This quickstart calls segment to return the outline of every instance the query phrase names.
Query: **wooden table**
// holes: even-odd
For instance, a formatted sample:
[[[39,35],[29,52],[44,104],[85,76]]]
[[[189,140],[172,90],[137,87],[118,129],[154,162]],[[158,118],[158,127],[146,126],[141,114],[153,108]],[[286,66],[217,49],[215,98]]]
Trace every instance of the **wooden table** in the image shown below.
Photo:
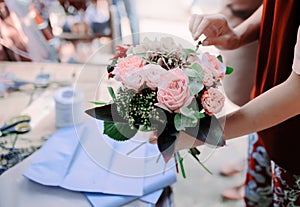
[[[75,89],[83,92],[85,96],[84,101],[84,108],[95,107],[89,102],[96,100],[104,101],[109,99],[109,95],[105,86],[110,85],[117,88],[115,82],[108,81],[105,67],[96,65],[64,64],[28,63],[18,62],[20,63],[0,62],[0,74],[11,72],[15,74],[17,78],[33,81],[37,74],[42,72],[51,74],[53,83],[45,88],[34,89],[33,85],[26,85],[22,87],[20,91],[9,92],[6,97],[0,99],[1,116],[1,125],[6,120],[16,115],[23,114],[29,114],[32,118],[31,122],[32,130],[28,133],[20,136],[16,144],[17,148],[33,145],[38,146],[42,145],[46,138],[56,130],[55,121],[55,105],[53,95],[55,91],[60,87],[59,82],[69,82]],[[66,190],[58,187],[52,187],[41,185],[31,181],[23,176],[24,173],[34,158],[34,153],[23,161],[3,173],[0,177],[0,206],[19,207],[38,207],[42,206],[47,207],[59,206],[68,207],[89,207],[90,205],[83,193]],[[137,200],[125,206],[140,207],[147,205]],[[32,102],[30,102],[30,94],[35,91]],[[165,193],[161,198],[167,198]]]
[[[4,62],[0,62],[0,74],[4,74],[10,72],[14,74],[19,79],[34,82],[36,76],[41,73],[50,73],[50,83],[48,87],[44,88],[36,88],[31,84],[25,85],[18,91],[10,91],[5,98],[0,98],[0,109],[1,107],[0,126],[8,119],[19,114],[27,114],[31,116],[31,120],[32,130],[24,136],[34,142],[40,140],[41,137],[46,137],[53,133],[56,129],[54,121],[55,115],[55,104],[53,96],[56,89],[62,87],[59,83],[68,84],[83,92],[85,97],[84,102],[84,107],[87,108],[92,107],[91,101],[95,100],[95,98],[99,97],[99,81],[102,85],[106,83],[107,79],[102,80],[106,73],[106,67],[94,65],[70,64],[48,63]],[[106,91],[100,92],[102,95],[108,97]],[[25,143],[17,142],[17,146]]]

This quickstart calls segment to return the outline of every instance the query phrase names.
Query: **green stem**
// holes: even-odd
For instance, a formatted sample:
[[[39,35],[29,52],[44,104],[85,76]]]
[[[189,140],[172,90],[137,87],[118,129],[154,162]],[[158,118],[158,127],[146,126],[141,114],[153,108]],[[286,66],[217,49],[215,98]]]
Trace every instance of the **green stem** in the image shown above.
[[[191,150],[189,150],[189,152],[196,160],[208,173],[212,175],[213,173],[201,162],[195,153]]]
[[[183,164],[183,158],[181,157],[179,152],[177,152],[178,159],[179,161],[180,167],[182,174],[183,178],[186,178],[186,176]]]

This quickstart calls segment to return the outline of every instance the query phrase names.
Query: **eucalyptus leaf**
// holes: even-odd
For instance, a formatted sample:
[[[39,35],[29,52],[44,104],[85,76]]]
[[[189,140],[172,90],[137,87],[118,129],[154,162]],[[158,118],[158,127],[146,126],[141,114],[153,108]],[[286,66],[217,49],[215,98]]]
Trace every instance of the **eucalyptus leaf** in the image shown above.
[[[192,95],[195,95],[199,93],[204,87],[203,83],[194,81],[192,82],[190,82],[188,88],[189,86],[189,90]]]
[[[184,72],[188,77],[191,77],[198,78],[200,74],[199,73],[198,71],[191,69],[185,69]]]
[[[194,116],[187,116],[180,114],[176,114],[176,116],[174,118],[174,123],[176,130],[180,131],[182,130],[186,130],[187,127],[193,127],[197,126],[197,123],[198,119]]]
[[[181,108],[180,109],[180,113],[183,115],[188,116],[192,116],[194,113],[195,112],[186,106],[185,106]]]
[[[195,50],[188,48],[182,50],[184,51],[186,56],[190,54],[197,54],[197,52]]]
[[[135,128],[130,127],[129,124],[114,122],[109,122],[105,121],[104,124],[104,131],[103,133],[107,135],[111,138],[117,141],[125,141],[131,138],[137,133],[137,129]]]
[[[201,68],[200,64],[196,63],[193,63],[189,68],[193,70],[195,70],[199,73],[202,74],[203,73],[202,66]]]
[[[201,119],[205,117],[206,116],[204,112],[201,112],[195,111],[194,115],[199,119]]]

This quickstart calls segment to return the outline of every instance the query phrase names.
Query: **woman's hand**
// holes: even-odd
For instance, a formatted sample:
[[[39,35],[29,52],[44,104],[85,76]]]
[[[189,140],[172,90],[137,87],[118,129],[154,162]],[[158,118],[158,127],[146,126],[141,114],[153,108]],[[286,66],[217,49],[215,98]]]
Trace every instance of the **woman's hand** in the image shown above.
[[[175,152],[177,152],[184,149],[188,149],[193,148],[195,147],[203,144],[203,142],[199,140],[194,137],[189,135],[186,133],[182,131],[180,131],[178,136],[175,142]],[[153,144],[157,144],[158,139],[157,132],[158,131],[152,131],[149,137],[149,143]]]
[[[221,49],[235,49],[240,47],[240,37],[229,25],[224,15],[220,14],[200,15],[194,14],[191,18],[189,24],[189,29],[195,41],[203,34],[207,37],[202,43],[204,46],[213,45]]]

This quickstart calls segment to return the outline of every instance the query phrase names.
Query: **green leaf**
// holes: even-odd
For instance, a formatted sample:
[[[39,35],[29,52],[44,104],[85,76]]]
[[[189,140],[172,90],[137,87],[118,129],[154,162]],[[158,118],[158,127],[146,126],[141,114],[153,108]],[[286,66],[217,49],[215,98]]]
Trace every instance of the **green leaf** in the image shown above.
[[[109,90],[110,95],[114,101],[116,98],[116,96],[113,88],[112,87],[108,87],[108,92]]]
[[[110,103],[106,102],[101,102],[91,101],[90,103],[97,105],[106,105]]]
[[[203,71],[201,65],[197,63],[193,63],[195,64],[192,64],[189,68],[194,70],[201,74],[203,73]]]
[[[224,74],[230,74],[235,70],[231,67],[227,66],[226,69],[226,73]]]
[[[130,127],[129,124],[124,123],[112,122],[104,122],[104,131],[103,133],[107,135],[111,138],[117,141],[125,141],[131,138],[137,133],[137,129]]]
[[[218,55],[217,58],[219,61],[223,63],[223,59],[221,55]]]
[[[206,116],[204,112],[201,112],[195,111],[194,114],[198,119],[201,119],[205,117]]]
[[[183,178],[186,178],[186,175],[185,170],[183,164],[183,158],[181,157],[179,152],[175,153],[177,154],[179,163],[180,164],[180,168],[182,173]]]
[[[199,75],[198,71],[191,69],[185,69],[184,72],[189,78],[198,78],[199,76]]]
[[[112,61],[112,65],[116,65],[118,61],[119,60],[115,59]]]
[[[191,94],[194,95],[198,94],[204,87],[203,83],[202,82],[194,81],[192,82],[190,82],[188,87]]]
[[[182,50],[184,51],[186,55],[193,54],[197,54],[197,52],[195,50],[188,48]]]
[[[195,116],[186,116],[182,114],[176,114],[174,118],[174,124],[177,131],[184,130],[187,128],[185,127],[195,127],[197,125],[197,121],[198,121]]]
[[[186,106],[185,106],[181,108],[180,107],[180,112],[183,116],[184,115],[188,117],[193,115],[194,113],[194,111]]]

